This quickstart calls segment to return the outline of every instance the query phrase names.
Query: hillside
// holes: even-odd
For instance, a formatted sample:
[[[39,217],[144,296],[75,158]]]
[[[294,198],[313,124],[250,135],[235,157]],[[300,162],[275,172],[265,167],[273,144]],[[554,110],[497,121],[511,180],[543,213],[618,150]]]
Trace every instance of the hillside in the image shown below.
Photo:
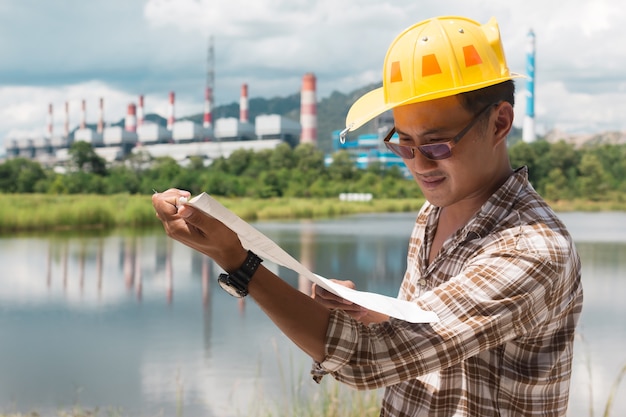
[[[335,91],[329,96],[318,101],[318,147],[326,153],[332,152],[332,143],[331,136],[333,131],[342,129],[345,125],[345,118],[350,107],[358,98],[367,92],[380,86],[380,83],[365,86],[346,94]],[[249,115],[251,121],[260,114],[279,114],[299,122],[300,116],[300,92],[284,97],[274,97],[269,99],[256,97],[249,100]],[[552,130],[537,138],[553,143],[561,141],[572,144],[576,147],[610,144],[626,144],[626,132],[613,131],[590,134],[571,134],[556,130]],[[239,117],[239,102],[233,102],[225,105],[216,106],[213,111],[213,120],[226,117]],[[508,142],[511,146],[522,139],[522,130],[514,126],[508,137]],[[165,118],[153,113],[145,114],[145,120],[165,126],[167,122]],[[199,113],[188,116],[183,116],[178,120],[190,120],[202,125],[203,114]],[[369,133],[374,131],[374,126],[371,121],[358,130],[357,134]],[[112,126],[124,126],[124,119],[121,119]],[[96,124],[87,124],[86,128],[95,129]],[[72,139],[77,128],[69,132]]]
[[[329,97],[318,100],[318,145],[323,151],[328,152],[332,149],[331,137],[332,131],[342,129],[345,125],[345,120],[349,107],[363,94],[381,85],[372,84],[346,94],[335,91]],[[263,98],[249,98],[249,115],[251,121],[260,114],[279,114],[296,121],[300,120],[300,92],[285,97]],[[239,103],[235,102],[226,105],[216,106],[213,111],[213,119],[227,117],[239,117]],[[204,115],[200,113],[183,118],[202,124],[203,116]],[[367,132],[367,125],[361,131]]]

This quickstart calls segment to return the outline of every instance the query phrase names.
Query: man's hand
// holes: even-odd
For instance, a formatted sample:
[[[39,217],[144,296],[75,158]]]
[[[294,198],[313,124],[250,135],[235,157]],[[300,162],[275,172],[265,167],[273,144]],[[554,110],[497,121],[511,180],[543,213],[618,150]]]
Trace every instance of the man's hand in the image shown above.
[[[311,297],[321,304],[329,309],[339,309],[343,310],[353,318],[366,324],[373,323],[377,323],[389,320],[389,317],[381,313],[375,312],[336,295],[314,284],[313,283]],[[353,289],[357,289],[355,285],[352,281],[348,280],[344,281],[332,279],[334,283]]]
[[[355,319],[360,320],[370,312],[363,307],[350,301],[340,297],[313,283],[311,297],[329,309],[339,309],[343,310]],[[352,289],[356,289],[355,284],[351,281],[343,281],[332,279],[333,282]]]
[[[226,271],[231,272],[239,268],[245,260],[247,253],[235,233],[219,221],[191,207],[184,204],[190,196],[189,192],[176,189],[170,189],[162,193],[155,193],[152,197],[152,202],[157,216],[162,222],[168,236],[210,257]]]

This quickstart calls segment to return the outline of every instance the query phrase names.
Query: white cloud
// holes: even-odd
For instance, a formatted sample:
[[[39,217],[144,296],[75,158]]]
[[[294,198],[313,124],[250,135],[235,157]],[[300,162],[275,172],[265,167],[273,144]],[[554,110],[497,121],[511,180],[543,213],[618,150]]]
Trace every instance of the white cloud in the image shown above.
[[[48,102],[55,104],[55,130],[62,125],[61,108],[66,99],[71,103],[70,123],[78,124],[79,99],[88,99],[88,119],[95,119],[97,97],[104,96],[106,121],[117,121],[124,115],[127,104],[141,94],[146,94],[146,111],[167,114],[167,92],[174,90],[177,94],[176,116],[201,112],[206,71],[206,51],[209,34],[215,38],[216,105],[237,101],[241,83],[248,82],[251,96],[271,97],[291,94],[299,90],[302,74],[313,71],[318,77],[318,97],[325,97],[334,90],[348,92],[379,79],[387,46],[401,30],[422,19],[438,15],[460,14],[485,23],[492,15],[498,19],[510,69],[524,73],[526,34],[531,27],[537,35],[536,113],[538,125],[569,130],[626,129],[626,123],[622,116],[626,99],[626,49],[618,46],[626,43],[621,23],[626,19],[626,11],[619,0],[552,2],[536,0],[469,0],[462,2],[447,0],[427,4],[413,1],[346,0],[339,3],[333,0],[232,0],[221,2],[210,0],[147,0],[143,2],[127,2],[123,0],[97,0],[86,3],[62,2],[37,6],[32,0],[3,0],[0,21],[0,81],[0,118],[0,143],[9,134],[24,137],[44,130]],[[523,114],[525,102],[518,100],[517,114]],[[42,37],[27,29],[34,25],[41,29]]]
[[[16,86],[0,87],[0,120],[11,120],[11,129],[4,135],[8,138],[31,138],[45,134],[48,117],[48,105],[53,104],[53,132],[63,132],[65,117],[65,102],[69,103],[69,125],[71,131],[80,123],[82,99],[86,101],[86,123],[91,124],[97,124],[99,99],[103,98],[105,124],[122,119],[126,113],[128,104],[133,103],[138,104],[138,95],[117,89],[98,81],[93,81],[59,87],[46,87]],[[144,96],[145,113],[155,113],[167,118],[169,107],[168,90],[161,94],[149,94]],[[176,105],[180,116],[199,112],[199,107],[193,102],[178,98]]]

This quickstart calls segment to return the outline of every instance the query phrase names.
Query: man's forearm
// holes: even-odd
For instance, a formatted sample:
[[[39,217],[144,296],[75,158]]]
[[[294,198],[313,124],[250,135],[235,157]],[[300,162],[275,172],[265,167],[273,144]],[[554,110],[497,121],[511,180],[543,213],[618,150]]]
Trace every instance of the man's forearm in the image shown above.
[[[248,288],[250,295],[267,315],[280,329],[288,337],[305,352],[317,361],[322,362],[325,356],[325,339],[330,316],[330,310],[294,288],[265,268],[261,266],[254,275]]]

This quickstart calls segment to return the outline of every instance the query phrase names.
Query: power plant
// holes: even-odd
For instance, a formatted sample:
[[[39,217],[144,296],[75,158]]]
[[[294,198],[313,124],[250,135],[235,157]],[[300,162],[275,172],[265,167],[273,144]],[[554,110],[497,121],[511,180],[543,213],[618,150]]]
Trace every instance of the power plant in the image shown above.
[[[138,95],[138,106],[134,102],[128,104],[123,126],[105,126],[104,98],[99,98],[98,117],[95,130],[88,128],[86,117],[87,105],[85,100],[81,101],[80,120],[76,130],[70,135],[69,102],[64,102],[64,117],[63,132],[57,135],[53,130],[53,103],[48,106],[46,134],[41,137],[20,139],[7,139],[5,146],[7,158],[24,157],[37,161],[47,166],[62,165],[69,160],[69,149],[74,142],[83,141],[91,144],[97,154],[109,162],[121,160],[132,153],[145,152],[154,157],[170,156],[183,164],[190,156],[200,156],[209,161],[221,157],[227,157],[234,151],[241,148],[255,150],[272,149],[284,141],[294,146],[301,142],[317,143],[317,116],[315,86],[316,80],[314,74],[308,73],[303,76],[301,110],[301,123],[277,114],[260,115],[251,123],[249,113],[248,84],[241,85],[239,117],[220,118],[214,121],[212,115],[213,87],[207,84],[205,91],[203,122],[199,125],[190,120],[175,120],[175,91],[169,91],[169,103],[166,119],[167,127],[145,120],[145,100],[143,95]]]

